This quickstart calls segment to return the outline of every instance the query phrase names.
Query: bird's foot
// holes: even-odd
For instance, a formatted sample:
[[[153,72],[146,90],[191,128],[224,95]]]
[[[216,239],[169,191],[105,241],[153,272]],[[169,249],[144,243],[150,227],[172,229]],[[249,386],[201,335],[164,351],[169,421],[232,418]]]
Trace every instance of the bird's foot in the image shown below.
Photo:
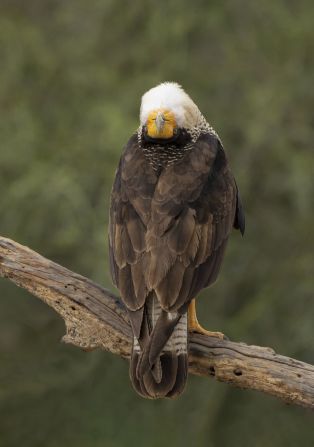
[[[214,332],[205,330],[199,323],[197,317],[196,312],[196,308],[195,299],[193,299],[190,304],[188,310],[188,328],[189,332],[197,333],[199,334],[218,338],[222,340],[228,340],[228,336],[227,338],[223,333],[219,332]]]
[[[228,337],[224,334],[220,332],[214,331],[209,331],[205,329],[197,322],[194,322],[189,324],[189,332],[195,333],[212,337],[218,338],[222,340],[228,340]]]

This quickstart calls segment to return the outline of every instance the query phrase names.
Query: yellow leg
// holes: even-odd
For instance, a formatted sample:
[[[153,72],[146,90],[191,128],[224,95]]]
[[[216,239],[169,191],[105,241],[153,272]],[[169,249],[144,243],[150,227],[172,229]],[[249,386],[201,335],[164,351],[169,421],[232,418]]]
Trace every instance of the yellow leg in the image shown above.
[[[190,332],[194,332],[205,335],[218,338],[221,339],[227,339],[227,338],[223,333],[219,332],[213,332],[205,330],[199,323],[196,314],[196,308],[195,299],[193,299],[190,304],[188,310],[188,329]]]

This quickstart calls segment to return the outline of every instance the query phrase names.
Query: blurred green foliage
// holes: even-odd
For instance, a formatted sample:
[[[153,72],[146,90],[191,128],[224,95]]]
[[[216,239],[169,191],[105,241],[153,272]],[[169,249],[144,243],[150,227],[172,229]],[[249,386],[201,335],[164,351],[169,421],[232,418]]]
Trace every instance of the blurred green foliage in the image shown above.
[[[0,0],[0,167],[1,209],[0,234],[28,245],[48,257],[109,287],[106,232],[109,195],[115,169],[123,146],[138,124],[140,97],[147,89],[164,80],[174,80],[181,83],[222,137],[241,191],[247,218],[247,231],[243,241],[237,232],[232,235],[220,280],[199,299],[200,319],[205,326],[226,332],[231,339],[271,346],[279,352],[313,363],[314,217],[314,167],[313,146],[314,4],[311,0],[245,1],[170,0],[166,2],[97,0]],[[30,447],[177,446],[314,446],[313,414],[254,392],[242,391],[208,380],[191,377],[186,393],[176,401],[145,401],[135,395],[129,384],[126,361],[102,352],[86,353],[58,343],[64,332],[63,323],[47,306],[5,280],[0,281],[0,447]]]

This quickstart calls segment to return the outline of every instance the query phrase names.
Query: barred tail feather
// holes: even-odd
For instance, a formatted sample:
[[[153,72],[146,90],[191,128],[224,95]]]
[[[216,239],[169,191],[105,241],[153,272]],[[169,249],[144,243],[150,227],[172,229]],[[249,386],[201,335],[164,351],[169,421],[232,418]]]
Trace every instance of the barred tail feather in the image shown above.
[[[133,386],[138,393],[143,396],[149,398],[175,397],[182,393],[186,384],[188,367],[187,336],[187,314],[181,315],[176,312],[167,312],[162,310],[155,295],[153,293],[145,305],[142,323],[141,331],[138,338],[134,335],[133,347],[130,365],[130,375]]]

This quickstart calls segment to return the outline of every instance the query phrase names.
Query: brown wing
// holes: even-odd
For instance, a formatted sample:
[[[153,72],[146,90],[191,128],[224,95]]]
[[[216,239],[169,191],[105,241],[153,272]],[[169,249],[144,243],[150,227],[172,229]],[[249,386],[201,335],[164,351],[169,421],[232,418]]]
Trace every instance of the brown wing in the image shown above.
[[[214,136],[206,134],[200,137],[195,146],[181,161],[167,167],[158,178],[146,159],[138,145],[136,136],[132,137],[121,159],[112,192],[110,224],[110,252],[112,276],[115,283],[120,290],[122,298],[129,310],[134,311],[141,309],[150,290],[155,290],[160,303],[165,310],[176,310],[185,311],[187,304],[199,291],[208,286],[216,280],[222,260],[227,240],[236,218],[237,196],[236,184],[228,166],[224,151],[218,139]]]
[[[149,287],[155,289],[159,300],[163,307],[168,310],[184,312],[190,300],[194,298],[199,291],[213,283],[216,279],[220,268],[227,240],[235,221],[237,194],[235,182],[229,169],[225,154],[219,141],[212,135],[203,135],[197,142],[194,149],[178,163],[173,165],[163,172],[158,181],[152,202],[152,214],[146,238],[147,242],[147,248],[150,252],[150,266],[147,281]]]
[[[149,292],[146,281],[145,272],[148,260],[148,256],[145,237],[147,225],[150,218],[151,203],[157,181],[156,176],[139,147],[137,139],[137,135],[133,135],[129,141],[121,158],[117,171],[111,195],[109,234],[109,249],[111,273],[114,284],[119,288],[123,302],[132,313],[132,323],[134,332],[137,337],[142,324],[143,306]]]

